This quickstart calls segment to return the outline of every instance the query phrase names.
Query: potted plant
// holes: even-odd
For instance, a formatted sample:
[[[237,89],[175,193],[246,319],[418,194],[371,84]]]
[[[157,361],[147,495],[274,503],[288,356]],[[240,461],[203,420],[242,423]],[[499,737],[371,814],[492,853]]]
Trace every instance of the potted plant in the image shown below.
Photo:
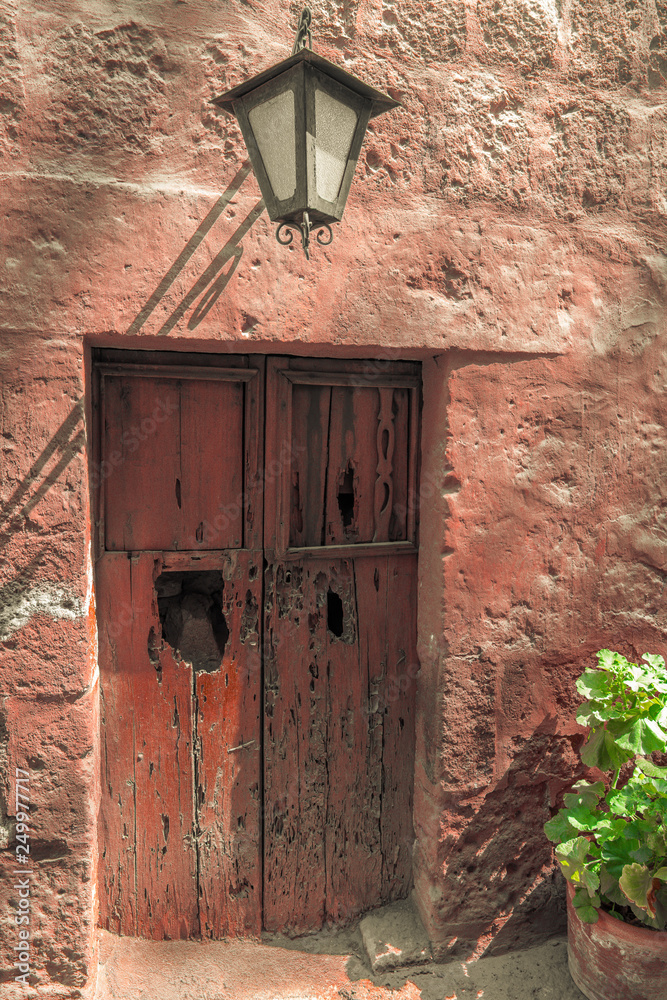
[[[660,767],[647,756],[667,750],[667,673],[662,655],[645,654],[640,664],[632,663],[619,653],[605,649],[598,653],[598,669],[586,669],[576,683],[578,692],[586,699],[577,712],[577,721],[590,728],[580,753],[583,764],[605,773],[605,780],[579,780],[564,797],[565,806],[544,826],[548,838],[557,843],[556,855],[568,886],[568,960],[571,975],[579,989],[591,1000],[667,1000],[667,767]]]

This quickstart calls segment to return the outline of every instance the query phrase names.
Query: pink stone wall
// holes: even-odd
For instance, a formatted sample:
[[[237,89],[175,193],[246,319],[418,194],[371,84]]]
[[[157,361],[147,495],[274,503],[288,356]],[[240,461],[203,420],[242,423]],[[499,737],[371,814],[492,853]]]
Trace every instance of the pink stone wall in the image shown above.
[[[415,786],[415,882],[424,919],[439,954],[467,955],[524,944],[557,925],[562,899],[541,825],[575,769],[581,735],[573,722],[573,678],[598,647],[667,653],[666,334],[667,4],[660,0],[325,0],[313,3],[316,50],[401,100],[405,108],[373,122],[335,242],[307,263],[298,249],[279,248],[258,197],[236,124],[210,106],[210,98],[289,53],[300,4],[283,0],[87,0],[0,0],[0,351],[2,374],[0,794],[2,846],[13,844],[14,767],[29,765],[33,778],[34,968],[42,997],[72,997],[94,980],[98,696],[87,470],[87,371],[91,346],[420,358],[424,369],[419,721]],[[7,997],[25,997],[8,970],[15,894],[9,875],[0,884],[0,940]]]

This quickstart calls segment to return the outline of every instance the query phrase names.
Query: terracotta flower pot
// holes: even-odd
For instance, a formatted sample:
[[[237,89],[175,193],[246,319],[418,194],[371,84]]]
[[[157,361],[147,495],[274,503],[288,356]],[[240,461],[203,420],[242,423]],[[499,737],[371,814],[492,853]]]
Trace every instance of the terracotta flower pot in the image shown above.
[[[572,904],[574,889],[567,883],[568,935],[568,963],[571,976],[577,986],[589,1000],[667,1000],[667,932],[628,925],[600,910],[599,922],[589,925],[581,920]]]

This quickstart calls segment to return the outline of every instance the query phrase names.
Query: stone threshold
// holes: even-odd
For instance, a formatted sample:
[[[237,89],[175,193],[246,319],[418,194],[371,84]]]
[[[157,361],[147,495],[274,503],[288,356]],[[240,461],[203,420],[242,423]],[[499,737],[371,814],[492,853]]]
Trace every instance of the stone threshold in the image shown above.
[[[567,970],[567,945],[564,937],[553,938],[538,947],[467,963],[457,961],[441,964],[432,962],[373,973],[359,925],[334,932],[324,932],[292,940],[280,935],[264,935],[261,941],[240,940],[221,942],[174,941],[154,942],[133,938],[122,938],[100,931],[100,969],[94,1000],[583,1000]],[[384,932],[374,937],[366,924],[366,939],[376,942],[388,936]],[[394,944],[382,953],[391,955]],[[377,921],[369,926],[378,929]]]

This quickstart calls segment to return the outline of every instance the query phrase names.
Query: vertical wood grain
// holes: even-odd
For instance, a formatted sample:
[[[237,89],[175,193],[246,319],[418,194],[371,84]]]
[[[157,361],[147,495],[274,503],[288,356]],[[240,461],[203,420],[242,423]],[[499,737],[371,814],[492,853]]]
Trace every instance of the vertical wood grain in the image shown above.
[[[105,494],[106,549],[111,550],[175,550],[238,548],[243,544],[244,489],[243,425],[244,417],[244,386],[242,382],[139,377],[125,374],[105,377],[103,463]]]
[[[226,382],[183,380],[180,385],[180,484],[181,504],[176,519],[178,534],[173,547],[191,550],[237,548],[243,544],[243,456],[244,384],[240,382]],[[159,456],[155,455],[154,464],[159,466]]]
[[[321,927],[325,916],[325,856],[323,832],[325,827],[328,789],[327,757],[328,689],[321,628],[322,608],[315,595],[312,567],[303,573],[301,568],[279,563],[267,566],[265,581],[265,614],[264,831],[264,925],[267,930],[291,929],[296,932]]]
[[[378,462],[376,442],[379,405],[378,391],[373,387],[350,387],[334,386],[331,391],[331,412],[328,456],[325,544],[344,544],[348,542],[369,542],[373,540],[375,522],[374,509],[374,493]],[[338,498],[342,478],[349,467],[353,470],[354,484],[354,519],[348,527],[344,525]]]
[[[223,588],[222,609],[229,633],[219,671],[198,671],[195,678],[196,747],[195,752],[196,804],[199,853],[199,904],[202,936],[215,939],[261,933],[261,750],[260,729],[261,699],[260,628],[262,551],[228,553],[223,563]]]
[[[298,933],[330,923],[346,923],[368,908],[407,894],[411,885],[412,797],[414,746],[414,604],[416,589],[416,556],[329,560],[324,558],[311,557],[299,563],[269,565],[266,575],[265,630],[270,638],[266,664],[264,926],[268,929]],[[342,603],[342,632],[336,636],[328,626],[327,598],[332,591]]]
[[[290,388],[292,395],[291,428],[286,428],[287,434],[286,439],[291,443],[292,455],[290,473],[290,546],[322,545],[325,521],[325,492],[327,485],[327,468],[329,449],[329,425],[332,390],[330,386],[306,386],[296,385]]]
[[[158,651],[152,641],[154,663],[149,656],[149,641],[160,632],[153,581],[160,566],[153,553],[146,552],[130,557],[126,554],[106,554],[98,564],[97,593],[105,636],[100,645],[100,682],[103,713],[102,798],[100,815],[102,844],[100,905],[103,924],[120,933],[156,938],[185,938],[200,931],[195,886],[197,863],[194,833],[192,705],[192,666],[175,661],[169,649]]]

